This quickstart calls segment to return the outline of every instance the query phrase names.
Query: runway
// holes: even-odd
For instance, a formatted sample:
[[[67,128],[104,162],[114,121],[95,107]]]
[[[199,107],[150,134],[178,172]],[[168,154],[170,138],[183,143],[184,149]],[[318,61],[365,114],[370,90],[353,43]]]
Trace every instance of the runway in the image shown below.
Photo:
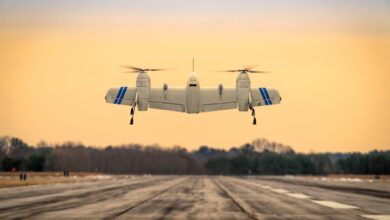
[[[26,186],[0,189],[0,219],[18,219],[22,218],[37,219],[84,219],[88,218],[99,219],[242,219],[390,219],[390,189],[389,182],[372,182],[362,181],[358,182],[318,180],[309,180],[304,178],[290,177],[226,176],[110,176],[110,178],[78,183]]]

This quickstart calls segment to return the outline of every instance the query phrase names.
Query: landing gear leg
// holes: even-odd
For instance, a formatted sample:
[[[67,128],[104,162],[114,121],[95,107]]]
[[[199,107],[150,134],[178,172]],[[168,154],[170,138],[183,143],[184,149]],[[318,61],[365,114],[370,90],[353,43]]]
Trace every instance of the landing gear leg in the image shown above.
[[[131,107],[130,113],[131,117],[130,121],[130,125],[133,125],[134,123],[134,119],[135,107],[133,107],[135,106]]]
[[[250,109],[252,110],[253,121],[253,125],[256,125],[257,123],[256,117],[255,110],[254,108]]]
[[[133,125],[134,124],[134,120],[135,108],[137,104],[138,100],[138,93],[136,93],[134,103],[131,108],[130,111],[131,118],[130,121],[130,125]]]

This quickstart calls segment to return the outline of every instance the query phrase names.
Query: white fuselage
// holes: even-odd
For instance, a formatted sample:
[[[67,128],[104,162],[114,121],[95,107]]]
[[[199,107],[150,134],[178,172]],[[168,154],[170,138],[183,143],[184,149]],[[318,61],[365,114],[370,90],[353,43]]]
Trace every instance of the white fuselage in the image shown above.
[[[192,72],[187,82],[186,91],[186,109],[187,113],[199,113],[200,111],[200,85],[196,75],[194,72]]]

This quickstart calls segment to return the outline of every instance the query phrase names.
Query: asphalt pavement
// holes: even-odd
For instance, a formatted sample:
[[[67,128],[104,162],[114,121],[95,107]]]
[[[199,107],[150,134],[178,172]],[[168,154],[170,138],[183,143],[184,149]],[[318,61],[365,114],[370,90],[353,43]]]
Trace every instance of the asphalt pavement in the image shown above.
[[[153,219],[319,219],[390,219],[390,195],[389,182],[383,181],[370,182],[366,181],[340,181],[318,180],[290,177],[231,176],[110,176],[110,178],[88,182],[17,187],[0,189],[0,219],[19,219],[23,218],[34,219]]]

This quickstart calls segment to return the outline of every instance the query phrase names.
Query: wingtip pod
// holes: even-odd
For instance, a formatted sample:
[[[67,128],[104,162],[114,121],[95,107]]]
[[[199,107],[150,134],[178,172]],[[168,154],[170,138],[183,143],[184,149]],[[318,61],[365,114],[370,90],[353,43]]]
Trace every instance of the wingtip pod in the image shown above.
[[[276,89],[271,88],[267,88],[267,90],[272,101],[272,104],[280,104],[282,99],[278,90]]]
[[[279,91],[275,89],[271,88],[259,87],[259,88],[254,90],[252,93],[253,98],[256,99],[260,100],[261,105],[271,105],[280,104],[281,100],[281,97]]]
[[[125,86],[123,86],[119,88],[110,88],[107,92],[105,97],[106,103],[117,104],[128,104],[128,100],[129,98],[125,96],[129,88]]]
[[[109,103],[114,104],[114,103],[116,96],[117,92],[118,94],[118,88],[111,88],[106,92],[105,99],[106,103]]]

